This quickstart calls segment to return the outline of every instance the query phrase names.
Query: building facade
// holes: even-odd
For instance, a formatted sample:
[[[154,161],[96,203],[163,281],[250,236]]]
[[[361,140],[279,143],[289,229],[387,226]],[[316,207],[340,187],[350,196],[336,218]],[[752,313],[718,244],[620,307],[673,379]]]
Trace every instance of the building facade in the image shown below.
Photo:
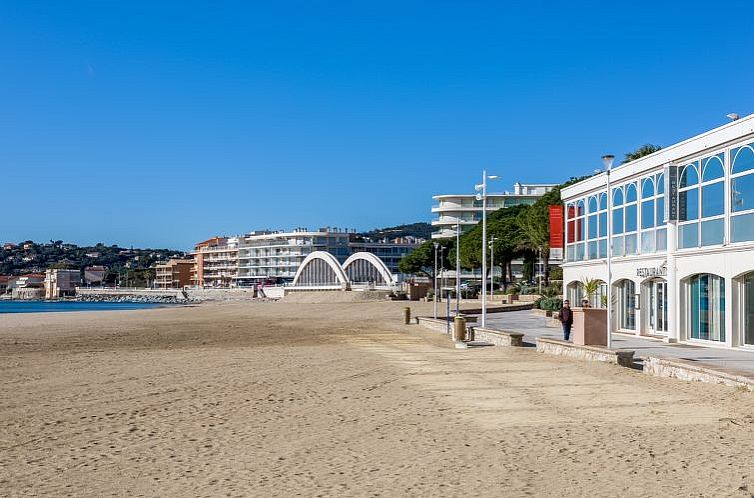
[[[603,173],[563,189],[561,195],[565,204],[566,261],[563,266],[565,295],[575,304],[586,297],[596,306],[606,306],[608,278],[606,259],[609,242],[612,248],[612,287],[613,331],[663,337],[670,342],[679,341],[713,346],[754,348],[754,114],[613,169],[610,175],[610,193],[607,192],[607,175]],[[602,286],[596,296],[583,296],[583,281],[598,280]]]
[[[54,299],[62,297],[75,295],[77,287],[81,285],[81,272],[77,269],[47,269],[45,275],[44,286],[46,299]]]
[[[437,195],[432,198],[438,202],[430,211],[438,216],[431,224],[438,229],[432,234],[432,238],[447,238],[454,237],[456,233],[454,226],[460,224],[462,232],[467,231],[482,220],[482,201],[476,199],[476,194],[460,194],[458,195]],[[506,192],[501,194],[487,193],[486,212],[492,212],[507,207],[523,204],[528,206],[554,188],[557,184],[527,184],[515,183],[513,192]]]
[[[155,279],[154,286],[161,289],[180,288],[190,285],[192,271],[194,264],[193,260],[185,260],[171,259],[165,263],[154,265],[156,275]]]
[[[200,287],[223,288],[232,287],[236,285],[238,273],[238,237],[215,237],[196,244],[195,249],[191,254],[194,261],[191,277],[191,285]]]
[[[358,237],[354,230],[327,227],[312,231],[302,227],[291,231],[257,231],[238,237],[235,247],[235,262],[230,257],[224,270],[231,274],[235,263],[235,275],[232,285],[246,287],[261,284],[273,285],[291,283],[303,261],[311,254],[318,251],[329,253],[342,265],[350,255],[359,252],[371,253],[379,257],[394,274],[398,275],[398,264],[401,258],[410,252],[423,241],[412,238],[401,238],[391,241],[386,240],[372,241]],[[195,257],[195,285],[199,285],[199,260]]]

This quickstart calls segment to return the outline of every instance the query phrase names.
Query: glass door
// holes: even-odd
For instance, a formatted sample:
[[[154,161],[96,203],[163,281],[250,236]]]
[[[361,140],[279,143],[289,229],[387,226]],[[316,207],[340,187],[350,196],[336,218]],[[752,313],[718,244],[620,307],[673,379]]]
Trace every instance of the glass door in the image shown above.
[[[667,334],[667,283],[662,280],[653,280],[649,285],[646,305],[647,313],[647,332],[650,334],[656,334],[663,335]]]
[[[754,345],[754,272],[753,272],[746,275],[743,280],[743,307],[742,311],[743,317],[744,341],[745,345]]]

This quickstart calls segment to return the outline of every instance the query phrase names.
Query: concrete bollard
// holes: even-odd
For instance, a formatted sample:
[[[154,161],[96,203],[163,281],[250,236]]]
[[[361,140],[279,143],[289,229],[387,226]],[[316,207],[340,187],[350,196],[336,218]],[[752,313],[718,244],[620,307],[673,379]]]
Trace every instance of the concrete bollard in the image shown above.
[[[459,342],[464,340],[466,335],[466,322],[465,318],[460,316],[456,316],[454,321],[453,338],[454,341]]]
[[[411,321],[411,308],[409,307],[404,307],[404,323],[408,325]]]

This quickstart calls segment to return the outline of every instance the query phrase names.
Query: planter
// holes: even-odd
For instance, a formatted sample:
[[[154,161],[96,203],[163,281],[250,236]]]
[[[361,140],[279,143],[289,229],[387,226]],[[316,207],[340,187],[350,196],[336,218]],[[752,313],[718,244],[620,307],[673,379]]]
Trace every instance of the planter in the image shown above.
[[[573,323],[572,328],[573,344],[578,345],[607,346],[607,310],[598,308],[572,308],[573,314]]]

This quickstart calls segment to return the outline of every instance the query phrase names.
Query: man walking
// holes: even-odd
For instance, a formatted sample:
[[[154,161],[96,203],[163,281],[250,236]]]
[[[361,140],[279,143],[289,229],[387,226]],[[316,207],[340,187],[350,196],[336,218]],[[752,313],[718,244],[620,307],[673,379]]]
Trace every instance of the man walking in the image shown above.
[[[563,307],[559,311],[557,317],[562,324],[564,339],[566,341],[568,341],[570,337],[571,328],[573,321],[573,315],[568,300],[563,300]]]

